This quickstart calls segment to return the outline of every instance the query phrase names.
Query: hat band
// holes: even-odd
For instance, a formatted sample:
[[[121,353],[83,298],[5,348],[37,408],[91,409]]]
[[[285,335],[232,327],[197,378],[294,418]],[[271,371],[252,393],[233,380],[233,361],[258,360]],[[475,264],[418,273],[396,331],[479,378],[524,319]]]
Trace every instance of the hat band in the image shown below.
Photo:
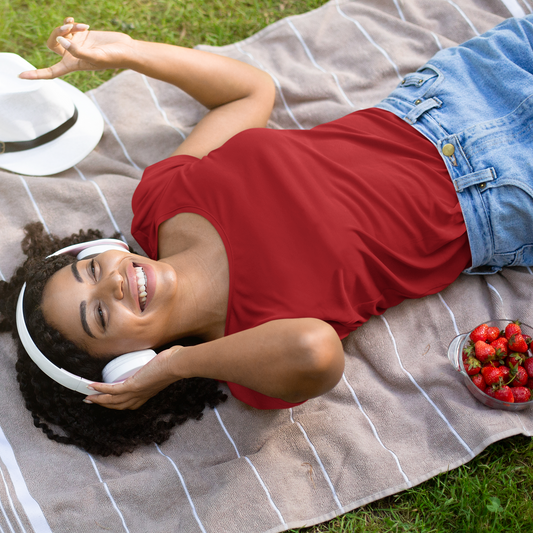
[[[4,142],[0,141],[0,155],[4,153],[18,152],[32,149],[50,142],[58,138],[71,128],[72,128],[77,121],[78,117],[78,111],[75,105],[74,107],[74,112],[71,118],[67,120],[55,129],[32,140],[27,141],[9,142]]]

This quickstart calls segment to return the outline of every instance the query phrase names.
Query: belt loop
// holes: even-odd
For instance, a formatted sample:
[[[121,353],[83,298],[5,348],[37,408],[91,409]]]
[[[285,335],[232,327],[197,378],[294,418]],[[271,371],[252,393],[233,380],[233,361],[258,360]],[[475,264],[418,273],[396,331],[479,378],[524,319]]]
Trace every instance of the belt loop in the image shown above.
[[[453,179],[453,181],[456,192],[461,192],[465,189],[473,186],[478,185],[481,189],[485,189],[487,182],[493,182],[496,178],[496,173],[495,168],[492,167],[472,173]]]
[[[435,97],[424,100],[416,99],[415,105],[407,114],[404,119],[408,124],[413,125],[418,119],[421,115],[430,110],[437,107],[438,108],[442,106],[442,101]]]

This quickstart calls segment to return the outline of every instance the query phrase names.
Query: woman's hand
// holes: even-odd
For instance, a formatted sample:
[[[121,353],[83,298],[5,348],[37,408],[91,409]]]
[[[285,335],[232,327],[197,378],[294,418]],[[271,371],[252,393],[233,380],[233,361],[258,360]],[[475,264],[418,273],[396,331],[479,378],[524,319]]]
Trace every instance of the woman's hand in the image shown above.
[[[126,60],[131,54],[133,41],[128,35],[116,32],[88,31],[89,25],[76,23],[72,17],[65,18],[64,25],[54,29],[47,41],[47,45],[50,50],[62,56],[62,60],[51,67],[23,72],[19,77],[23,79],[50,79],[67,74],[74,71],[85,70],[101,70],[111,68],[123,68]]]
[[[121,383],[113,384],[95,383],[91,385],[95,390],[104,394],[88,396],[85,401],[103,406],[111,409],[122,410],[127,409],[134,410],[140,407],[148,400],[162,390],[179,379],[172,372],[170,366],[170,359],[184,347],[175,346],[160,353],[153,359],[132,376]]]

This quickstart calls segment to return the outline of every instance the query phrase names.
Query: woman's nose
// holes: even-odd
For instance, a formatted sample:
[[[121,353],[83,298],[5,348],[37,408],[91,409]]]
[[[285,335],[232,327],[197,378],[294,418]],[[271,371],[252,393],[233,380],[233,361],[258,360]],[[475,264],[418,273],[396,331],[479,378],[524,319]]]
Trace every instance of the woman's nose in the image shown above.
[[[114,298],[121,300],[124,298],[124,280],[117,270],[114,270],[108,274],[104,280],[103,287],[106,292],[111,293]]]

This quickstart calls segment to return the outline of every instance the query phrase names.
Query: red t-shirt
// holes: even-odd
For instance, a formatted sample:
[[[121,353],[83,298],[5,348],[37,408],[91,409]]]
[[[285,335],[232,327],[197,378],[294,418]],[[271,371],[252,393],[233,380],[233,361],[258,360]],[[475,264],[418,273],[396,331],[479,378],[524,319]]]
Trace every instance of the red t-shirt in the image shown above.
[[[389,112],[375,108],[359,111],[309,130],[254,129],[243,131],[201,159],[190,156],[175,156],[148,167],[133,197],[132,235],[152,259],[157,259],[158,225],[179,213],[190,212],[204,216],[217,230],[225,245],[230,271],[229,299],[225,335],[229,335],[275,319],[314,317],[332,324],[341,339],[369,319],[408,298],[417,298],[440,291],[454,281],[471,259],[464,221],[454,188],[440,155],[431,143],[413,128]],[[265,396],[240,385],[228,383],[233,395],[252,406],[260,408],[280,408],[295,405]]]

